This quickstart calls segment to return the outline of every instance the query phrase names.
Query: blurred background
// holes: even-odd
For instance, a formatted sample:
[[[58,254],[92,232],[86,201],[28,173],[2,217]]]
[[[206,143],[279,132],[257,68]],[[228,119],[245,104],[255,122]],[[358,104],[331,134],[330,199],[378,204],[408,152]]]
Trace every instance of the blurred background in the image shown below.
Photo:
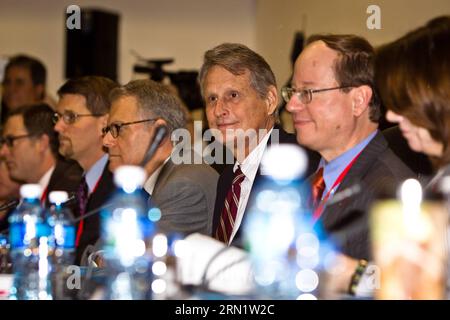
[[[435,16],[450,13],[450,0],[371,0],[341,0],[337,1],[319,0],[192,0],[188,1],[174,0],[100,0],[80,0],[76,1],[56,0],[33,1],[29,0],[1,0],[0,5],[0,56],[4,60],[17,53],[23,53],[39,58],[47,67],[48,74],[47,87],[48,93],[53,97],[67,76],[67,64],[74,66],[74,59],[80,58],[80,53],[71,49],[72,57],[67,53],[71,43],[67,40],[66,9],[71,3],[80,6],[82,14],[89,8],[112,15],[116,21],[111,25],[100,17],[100,24],[111,38],[116,49],[115,70],[112,71],[121,83],[146,75],[136,72],[136,65],[142,64],[137,55],[145,59],[174,59],[162,68],[170,72],[197,71],[202,63],[202,56],[205,51],[222,42],[241,42],[261,54],[273,68],[280,87],[289,80],[292,68],[291,56],[300,34],[306,37],[318,32],[353,33],[364,36],[375,46],[395,39]],[[381,30],[368,30],[366,23],[370,13],[366,12],[369,5],[378,5],[381,10]],[[97,55],[95,59],[107,60],[112,51],[107,49],[112,43],[102,45],[106,52],[97,49],[92,53]],[[197,108],[192,101],[188,106],[192,111]],[[71,47],[80,48],[74,39]],[[109,31],[116,28],[117,32]]]

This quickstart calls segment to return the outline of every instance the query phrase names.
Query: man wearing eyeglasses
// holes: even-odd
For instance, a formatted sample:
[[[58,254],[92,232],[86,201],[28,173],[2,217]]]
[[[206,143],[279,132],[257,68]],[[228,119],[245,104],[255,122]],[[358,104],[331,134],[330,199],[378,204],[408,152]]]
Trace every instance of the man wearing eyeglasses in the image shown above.
[[[144,185],[144,189],[151,197],[151,203],[161,211],[161,216],[158,222],[158,226],[162,232],[177,233],[184,235],[197,232],[210,235],[211,231],[212,218],[218,174],[209,165],[173,161],[176,154],[172,155],[174,147],[170,137],[173,132],[178,129],[185,129],[186,123],[186,115],[178,98],[173,95],[168,87],[150,80],[135,80],[111,92],[112,105],[107,126],[103,129],[104,135],[103,142],[110,155],[110,167],[113,171],[119,165],[144,165],[148,178]],[[144,158],[159,126],[165,126],[167,131],[166,137],[161,141],[154,154],[147,163],[143,163]]]
[[[51,191],[58,190],[63,190],[69,192],[74,192],[78,186],[81,176],[81,170],[77,164],[73,162],[64,161],[58,154],[58,139],[56,134],[53,129],[53,123],[52,118],[54,111],[46,104],[33,105],[20,107],[12,111],[7,118],[3,134],[0,141],[1,146],[0,153],[4,160],[7,166],[10,178],[21,183],[32,183],[39,184],[43,191],[41,197],[41,204],[44,206],[49,206],[48,195]]]
[[[389,149],[386,141],[378,130],[378,121],[380,117],[380,104],[374,87],[373,72],[373,48],[365,39],[350,35],[318,35],[310,38],[306,47],[296,61],[291,87],[282,89],[282,94],[287,104],[286,108],[292,114],[298,143],[320,153],[322,158],[315,174],[311,177],[312,189],[311,203],[315,219],[321,222],[325,229],[345,255],[358,259],[369,259],[371,255],[369,236],[368,211],[373,200],[382,193],[395,197],[395,191],[398,184],[408,178],[413,177],[413,173]],[[330,205],[334,195],[357,186],[360,192]]]
[[[59,152],[65,157],[77,161],[84,171],[81,183],[77,191],[78,205],[78,214],[81,218],[85,214],[102,207],[114,190],[114,186],[112,173],[108,169],[108,156],[103,149],[102,138],[102,128],[106,125],[110,105],[109,94],[112,89],[119,85],[107,78],[96,76],[87,76],[68,80],[58,91],[59,99],[54,117],[55,129],[59,138]],[[94,245],[100,234],[100,219],[97,213],[80,220],[77,230],[76,239],[77,250],[75,263],[80,263],[83,253],[88,245]]]
[[[199,81],[203,98],[205,102],[205,111],[209,126],[218,133],[216,137],[222,144],[226,145],[233,155],[222,171],[217,186],[217,194],[215,205],[212,237],[228,245],[242,246],[241,230],[246,218],[246,213],[254,202],[256,196],[255,187],[263,178],[260,171],[260,163],[267,146],[276,143],[296,143],[294,136],[284,131],[278,124],[278,96],[275,77],[270,67],[263,57],[242,44],[230,43],[225,43],[208,50],[204,55],[204,61],[199,74]]]

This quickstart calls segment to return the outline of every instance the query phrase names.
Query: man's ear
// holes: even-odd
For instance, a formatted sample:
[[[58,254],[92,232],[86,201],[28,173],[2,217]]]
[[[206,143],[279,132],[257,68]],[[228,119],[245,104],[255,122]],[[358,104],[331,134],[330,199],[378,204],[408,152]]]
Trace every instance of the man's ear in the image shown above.
[[[38,84],[34,86],[34,91],[35,99],[38,101],[43,100],[45,97],[45,86],[42,84]]]
[[[166,128],[168,127],[167,122],[163,119],[159,118],[153,123],[152,128],[152,138],[153,140],[155,133],[156,135],[156,129],[161,126],[165,126]],[[166,132],[166,137],[162,140],[165,141],[169,136]]]
[[[268,115],[272,115],[275,112],[278,105],[278,94],[277,90],[275,86],[270,86],[268,91],[266,99],[267,109]]]
[[[50,149],[50,140],[48,135],[46,134],[42,134],[38,139],[37,137],[38,149],[40,153],[44,152],[48,149]]]
[[[371,87],[367,85],[361,85],[361,86],[353,88],[351,92],[352,106],[352,111],[354,116],[358,117],[366,111],[369,107],[370,102],[373,94]]]

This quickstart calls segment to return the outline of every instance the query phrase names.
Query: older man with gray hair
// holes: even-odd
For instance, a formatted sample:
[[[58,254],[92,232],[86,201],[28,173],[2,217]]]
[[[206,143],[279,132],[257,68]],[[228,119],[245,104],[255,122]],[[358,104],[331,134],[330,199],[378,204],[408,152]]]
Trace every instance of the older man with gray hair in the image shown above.
[[[218,175],[212,168],[205,164],[179,163],[174,161],[174,147],[170,137],[173,131],[184,128],[186,123],[186,115],[178,98],[172,94],[167,87],[151,80],[135,80],[111,92],[112,105],[107,126],[104,130],[103,142],[110,155],[110,169],[112,170],[121,165],[141,165],[156,134],[159,127],[165,126],[169,133],[157,147],[152,157],[144,166],[148,176],[144,188],[151,196],[152,203],[160,209],[162,215],[158,225],[162,231],[186,234],[197,232],[210,235],[212,228],[212,220]]]

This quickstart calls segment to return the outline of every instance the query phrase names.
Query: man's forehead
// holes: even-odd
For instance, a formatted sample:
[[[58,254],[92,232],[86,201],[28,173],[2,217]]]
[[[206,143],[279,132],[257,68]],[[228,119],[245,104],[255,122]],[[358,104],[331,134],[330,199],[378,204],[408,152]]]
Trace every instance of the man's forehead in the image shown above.
[[[112,102],[111,107],[109,114],[109,123],[119,121],[127,121],[136,117],[137,107],[137,102],[135,97],[129,96],[124,96],[117,99]]]
[[[251,85],[250,76],[250,71],[246,68],[241,74],[234,74],[226,69],[220,66],[216,65],[211,68],[208,72],[205,81],[205,85],[204,87],[206,91],[210,90],[214,91],[218,86],[222,89],[235,89],[238,87],[246,87]]]
[[[22,66],[11,66],[6,70],[5,77],[11,77],[13,76],[23,78],[30,78],[31,80],[31,72],[29,68]]]
[[[26,131],[24,125],[23,116],[21,115],[14,115],[10,117],[9,117],[6,122],[3,131],[4,135],[11,133],[18,132]]]
[[[295,82],[301,82],[302,85],[313,85],[322,82],[328,78],[334,79],[334,67],[335,61],[338,56],[336,52],[328,47],[321,41],[316,41],[306,47],[295,63],[294,76]]]
[[[301,64],[307,62],[313,66],[319,66],[325,64],[329,65],[329,64],[334,62],[334,61],[338,56],[338,52],[330,48],[322,41],[315,41],[308,45],[302,52],[297,60],[296,64]]]
[[[67,110],[80,112],[81,111],[85,112],[87,110],[89,111],[86,104],[86,99],[83,95],[79,94],[63,94],[60,98],[57,105],[58,112],[62,112]]]

